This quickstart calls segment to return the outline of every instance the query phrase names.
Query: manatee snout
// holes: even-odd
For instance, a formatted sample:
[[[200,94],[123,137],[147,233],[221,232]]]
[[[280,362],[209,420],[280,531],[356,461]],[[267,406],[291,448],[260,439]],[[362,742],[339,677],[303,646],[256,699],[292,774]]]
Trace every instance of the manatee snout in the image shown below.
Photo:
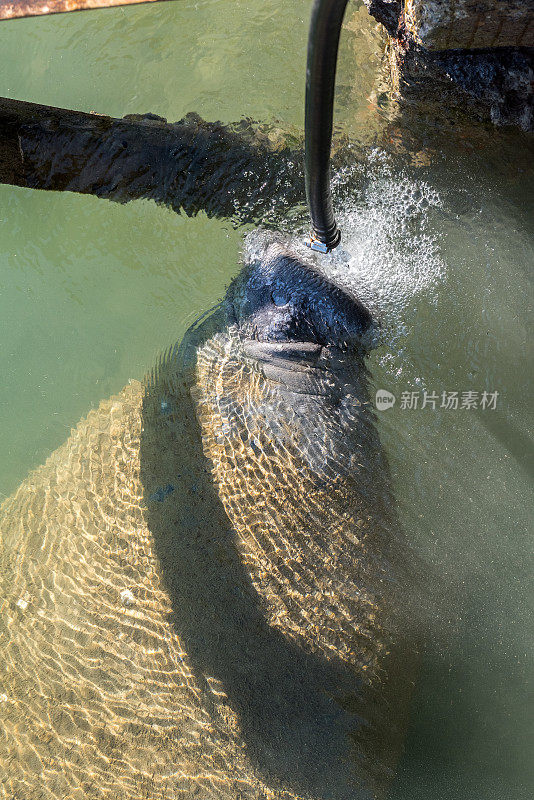
[[[311,342],[318,345],[340,348],[362,346],[369,338],[367,334],[373,327],[374,321],[369,311],[358,298],[347,289],[336,284],[326,273],[302,259],[282,236],[270,232],[262,231],[248,237],[244,254],[244,268],[228,289],[225,302],[229,319],[237,325],[243,337],[264,342]]]

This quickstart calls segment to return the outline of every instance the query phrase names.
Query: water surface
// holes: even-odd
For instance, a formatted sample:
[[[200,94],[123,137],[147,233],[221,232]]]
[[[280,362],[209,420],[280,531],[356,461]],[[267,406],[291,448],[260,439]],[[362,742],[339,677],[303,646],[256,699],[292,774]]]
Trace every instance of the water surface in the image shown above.
[[[382,98],[381,37],[360,6],[342,37],[336,123],[339,131],[357,138],[366,148],[364,161],[346,159],[341,210],[349,266],[333,258],[330,268],[359,291],[382,316],[382,345],[370,358],[375,387],[395,393],[397,404],[379,416],[380,432],[391,463],[404,526],[427,563],[434,598],[428,609],[429,641],[415,695],[407,748],[392,795],[395,800],[517,800],[532,796],[532,614],[532,475],[531,344],[533,240],[532,187],[527,138],[509,131],[495,134],[479,129],[474,147],[461,136],[411,133]],[[83,414],[134,378],[142,378],[161,350],[180,338],[190,323],[218,300],[237,269],[243,230],[202,215],[190,220],[143,200],[120,206],[86,196],[47,193],[0,186],[0,316],[2,323],[0,402],[0,492],[6,496],[63,441]],[[2,75],[0,95],[116,116],[149,110],[173,121],[194,110],[208,120],[236,121],[244,116],[272,122],[283,129],[302,127],[306,40],[310,3],[274,0],[180,2],[9,22],[0,27]],[[402,392],[437,392],[498,392],[496,409],[402,409]]]

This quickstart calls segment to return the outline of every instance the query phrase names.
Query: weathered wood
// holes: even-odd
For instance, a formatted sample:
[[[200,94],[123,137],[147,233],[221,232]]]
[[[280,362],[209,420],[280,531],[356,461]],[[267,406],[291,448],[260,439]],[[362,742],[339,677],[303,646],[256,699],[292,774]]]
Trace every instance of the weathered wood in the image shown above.
[[[162,1],[160,0],[0,0],[0,21],[10,19],[86,10],[91,10],[119,6]]]
[[[405,0],[404,20],[407,28],[417,43],[430,50],[465,49],[479,49],[509,47],[534,47],[534,0]]]
[[[179,122],[171,123],[154,115],[133,115],[120,119],[0,98],[0,182],[29,188],[84,193],[119,202],[142,198],[150,199],[192,216],[202,210],[209,216],[232,218],[240,222],[257,222],[286,211],[288,206],[304,202],[304,189],[301,148],[291,148],[286,138],[273,140],[274,133],[247,120],[226,126],[218,122],[206,122],[195,114],[189,114]]]

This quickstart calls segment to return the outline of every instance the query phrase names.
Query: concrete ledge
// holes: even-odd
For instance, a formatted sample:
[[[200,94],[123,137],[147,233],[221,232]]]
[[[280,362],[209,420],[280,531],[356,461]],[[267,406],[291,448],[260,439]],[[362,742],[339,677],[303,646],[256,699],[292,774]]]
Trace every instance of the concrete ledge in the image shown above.
[[[428,51],[413,42],[401,42],[397,40],[392,43],[392,71],[402,106],[418,104],[420,111],[438,117],[455,111],[480,122],[491,122],[497,125],[512,125],[527,131],[534,131],[534,96],[532,88],[534,79],[534,48],[516,49],[512,48],[482,51]]]
[[[428,113],[436,117],[448,115],[454,110],[474,120],[502,125],[512,125],[527,131],[534,131],[534,45],[534,5],[534,0],[365,0],[370,13],[385,26],[390,36],[392,83],[402,105],[418,105],[419,113]]]
[[[534,46],[534,0],[404,0],[404,22],[414,41],[430,50],[469,49],[479,49],[509,47],[521,48]]]

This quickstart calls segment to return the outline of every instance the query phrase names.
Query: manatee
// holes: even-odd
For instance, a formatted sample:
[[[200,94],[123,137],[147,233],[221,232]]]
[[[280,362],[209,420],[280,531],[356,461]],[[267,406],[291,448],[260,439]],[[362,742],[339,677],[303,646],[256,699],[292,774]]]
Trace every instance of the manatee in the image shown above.
[[[191,327],[181,344],[165,354],[143,384],[134,381],[83,419],[60,448],[1,507],[0,753],[2,798],[29,800],[171,800],[194,797],[251,800],[349,800],[384,797],[401,750],[415,661],[404,620],[410,583],[406,542],[398,522],[388,468],[369,401],[366,356],[375,322],[360,300],[299,257],[273,234],[258,233],[246,246],[243,267],[222,302]]]

